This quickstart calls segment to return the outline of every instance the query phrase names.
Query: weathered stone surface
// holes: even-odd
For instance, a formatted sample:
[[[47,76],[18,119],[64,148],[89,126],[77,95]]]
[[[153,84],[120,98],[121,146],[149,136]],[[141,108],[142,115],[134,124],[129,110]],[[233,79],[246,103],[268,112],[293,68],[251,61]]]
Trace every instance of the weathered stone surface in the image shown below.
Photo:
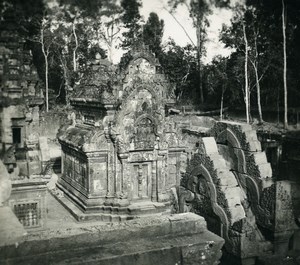
[[[267,162],[266,153],[264,152],[265,151],[261,152],[254,153],[254,159],[256,164],[265,164],[269,162]]]
[[[10,177],[5,166],[2,161],[1,159],[0,162],[0,207],[2,206],[5,201],[7,201],[10,196],[11,192],[12,186],[11,182]]]
[[[156,216],[129,221],[112,225],[102,225],[79,228],[59,229],[50,233],[45,231],[38,234],[30,234],[25,242],[19,245],[17,250],[13,246],[0,249],[1,262],[6,261],[6,264],[28,264],[28,262],[35,264],[39,263],[72,264],[84,263],[89,264],[143,264],[148,265],[156,263],[161,264],[202,264],[206,265],[217,264],[220,254],[220,250],[223,244],[224,240],[217,236],[207,231],[204,219],[194,214],[189,213],[169,216]]]
[[[27,178],[15,180],[12,183],[12,192],[10,197],[7,203],[13,210],[15,214],[26,230],[38,229],[38,230],[43,228],[47,220],[46,215],[46,195],[47,189],[45,181],[41,180],[40,176],[36,176],[38,177],[29,179]]]
[[[214,154],[218,154],[218,150],[215,139],[212,137],[203,137],[202,139],[206,153],[209,155]]]
[[[224,168],[218,170],[219,181],[219,185],[221,186],[230,187],[236,187],[238,184],[236,179],[233,173],[227,170],[224,170]]]
[[[1,123],[0,128],[2,133],[0,137],[1,143],[0,150],[5,152],[14,144],[21,148],[25,147],[25,141],[31,133],[35,131],[39,119],[35,115],[39,105],[43,104],[43,97],[41,87],[38,85],[39,81],[38,74],[32,61],[32,57],[29,50],[25,44],[25,39],[21,35],[19,31],[19,27],[14,18],[15,14],[9,14],[0,26],[0,54],[1,60],[0,64],[1,72],[1,77],[0,84],[1,88],[0,95],[0,102],[1,108],[0,113]],[[20,139],[13,139],[13,131],[20,133]]]
[[[61,129],[58,136],[62,149],[62,175],[58,182],[58,187],[82,210],[87,213],[100,213],[103,217],[116,220],[121,219],[132,218],[141,214],[166,210],[171,200],[171,189],[180,183],[181,154],[185,151],[181,143],[181,136],[173,121],[166,116],[165,109],[173,103],[174,99],[171,85],[165,76],[157,72],[158,60],[148,51],[133,50],[131,59],[121,73],[117,73],[115,68],[110,66],[103,61],[96,61],[91,64],[89,73],[75,89],[71,103],[74,107],[74,121],[72,125]],[[157,203],[163,203],[163,207],[154,206]],[[95,93],[100,93],[99,97],[95,97]],[[90,218],[91,215],[78,218]]]
[[[26,234],[26,232],[22,225],[19,221],[18,219],[12,211],[10,207],[4,206],[0,206],[0,248],[2,247],[20,243],[24,241],[24,237]],[[2,253],[3,256],[0,255],[0,261],[5,257],[5,253]]]
[[[44,162],[49,161],[50,159],[49,148],[47,140],[47,137],[43,136],[44,137],[39,137],[39,146],[41,154],[41,161]]]

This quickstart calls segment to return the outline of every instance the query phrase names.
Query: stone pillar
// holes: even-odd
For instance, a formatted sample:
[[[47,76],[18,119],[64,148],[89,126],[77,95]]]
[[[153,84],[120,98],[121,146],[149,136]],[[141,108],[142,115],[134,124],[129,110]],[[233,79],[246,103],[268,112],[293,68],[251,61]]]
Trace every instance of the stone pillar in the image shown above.
[[[130,173],[128,161],[128,153],[124,154],[121,154],[120,156],[122,160],[122,189],[123,193],[127,198],[131,187],[130,178]]]
[[[160,155],[158,155],[157,162],[157,194],[157,201],[161,201],[162,194],[163,190],[163,168],[162,170],[163,164],[163,159],[164,157]]]
[[[276,213],[275,218],[275,222],[274,245],[274,252],[278,254],[286,255],[288,251],[289,240],[293,234],[295,229],[296,229],[296,225],[294,220],[295,218],[293,213],[291,193],[291,181],[276,181],[276,197],[275,208],[276,206],[275,213]]]
[[[157,192],[157,163],[156,161],[152,161],[151,167],[152,165],[151,172],[152,182],[151,199],[153,201],[158,201]]]
[[[64,172],[64,168],[65,158],[65,154],[63,150],[61,152],[61,173],[63,176]]]
[[[168,151],[166,150],[161,150],[163,151],[159,151],[158,155],[157,164],[157,185],[158,201],[162,202],[163,201],[167,201],[169,198],[168,194],[166,192],[166,181],[167,167],[166,169],[167,162],[165,161],[167,157],[168,153]]]
[[[142,181],[143,175],[142,166],[143,165],[139,164],[138,169],[138,197],[141,198],[142,196]]]
[[[110,142],[108,142],[109,149],[108,151],[107,168],[108,172],[107,177],[107,187],[106,204],[108,204],[112,203],[114,197],[115,189],[115,167],[114,162],[115,164],[114,157],[114,147],[112,143]]]
[[[117,166],[116,164],[116,190],[115,197],[113,200],[113,205],[119,207],[124,207],[129,205],[130,204],[128,198],[128,182],[126,172],[126,168],[127,164],[126,161],[128,157],[128,154],[118,154],[120,155],[116,157]]]

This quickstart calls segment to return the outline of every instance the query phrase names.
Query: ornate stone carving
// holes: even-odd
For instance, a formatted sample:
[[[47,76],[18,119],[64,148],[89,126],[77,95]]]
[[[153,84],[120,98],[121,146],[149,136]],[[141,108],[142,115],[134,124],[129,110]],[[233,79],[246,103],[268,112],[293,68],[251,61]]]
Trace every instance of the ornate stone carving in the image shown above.
[[[165,115],[166,103],[170,104],[169,85],[167,79],[156,71],[159,66],[158,61],[150,55],[143,57],[146,53],[136,51],[141,57],[134,55],[127,68],[116,78],[113,67],[102,62],[95,62],[90,66],[98,73],[90,73],[79,86],[87,91],[81,92],[76,89],[75,97],[71,101],[77,113],[81,113],[82,121],[78,120],[75,126],[63,131],[59,138],[64,154],[64,170],[62,178],[58,181],[60,188],[64,190],[67,195],[70,190],[72,200],[88,211],[97,211],[104,214],[115,215],[133,216],[150,211],[163,211],[168,207],[171,200],[171,194],[170,189],[179,184],[179,177],[181,164],[179,160],[180,154],[183,150],[179,145],[180,132],[176,129],[173,122],[169,118],[167,127],[165,123]],[[82,170],[82,176],[74,173],[74,167],[78,173]],[[100,71],[104,71],[102,77]],[[100,85],[96,89],[96,83]]]
[[[144,118],[140,120],[139,120],[137,124],[136,123],[136,128],[134,136],[134,143],[135,149],[153,149],[154,147],[154,143],[156,138],[155,133],[155,127],[152,121],[148,118]]]
[[[216,137],[218,143],[229,146],[227,148],[233,147],[234,153],[238,161],[237,167],[233,168],[236,172],[237,177],[242,186],[246,189],[256,217],[258,222],[264,227],[271,229],[274,218],[274,213],[271,209],[270,203],[266,203],[262,198],[266,198],[268,193],[269,187],[271,187],[273,182],[271,179],[272,175],[271,167],[267,162],[265,154],[261,150],[260,142],[258,142],[256,132],[249,126],[251,125],[227,122],[218,122],[210,132]],[[267,200],[274,202],[275,197],[273,192],[274,199]]]

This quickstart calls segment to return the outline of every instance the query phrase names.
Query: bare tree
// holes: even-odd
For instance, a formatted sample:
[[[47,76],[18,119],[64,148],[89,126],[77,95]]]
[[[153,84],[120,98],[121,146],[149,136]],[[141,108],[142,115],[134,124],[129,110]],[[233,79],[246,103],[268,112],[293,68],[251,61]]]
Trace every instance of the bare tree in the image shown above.
[[[204,99],[202,81],[202,61],[203,51],[206,33],[206,27],[209,25],[206,16],[211,13],[210,5],[213,5],[213,2],[209,3],[200,0],[184,1],[173,0],[169,2],[173,5],[172,11],[164,7],[164,8],[174,19],[177,23],[183,30],[193,46],[197,48],[197,57],[199,72],[199,82],[200,102],[203,103]],[[197,43],[195,44],[185,28],[179,21],[172,12],[179,4],[183,4],[187,9],[193,22],[193,26],[195,27],[196,31],[196,35]]]
[[[49,91],[48,93],[49,87],[49,83],[48,79],[49,75],[49,60],[50,49],[53,43],[53,38],[51,38],[49,29],[50,23],[49,19],[48,18],[44,16],[41,23],[40,32],[39,36],[32,41],[34,41],[40,43],[41,47],[41,48],[45,62],[45,94],[46,112],[50,111],[49,110],[49,98],[48,100]]]
[[[283,39],[283,43],[284,67],[283,72],[284,90],[284,128],[287,129],[288,127],[287,108],[287,64],[286,45],[286,11],[285,7],[284,0],[282,0],[282,23]]]
[[[250,94],[248,80],[248,43],[246,31],[245,24],[243,21],[243,33],[245,48],[245,61],[244,65],[245,75],[245,84],[244,97],[246,109],[246,118],[248,125],[250,121]]]

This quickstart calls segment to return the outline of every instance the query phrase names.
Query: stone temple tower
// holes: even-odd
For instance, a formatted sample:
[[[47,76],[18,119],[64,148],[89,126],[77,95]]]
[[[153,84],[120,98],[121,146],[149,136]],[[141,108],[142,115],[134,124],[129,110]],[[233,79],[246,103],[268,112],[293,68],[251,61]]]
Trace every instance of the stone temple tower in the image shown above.
[[[76,214],[78,218],[84,219],[88,216],[94,216],[104,221],[130,219],[138,215],[161,212],[169,210],[172,194],[171,190],[180,184],[180,161],[184,151],[176,128],[166,115],[166,110],[175,102],[172,87],[166,78],[164,74],[160,73],[160,65],[154,55],[150,53],[146,46],[132,51],[130,55],[130,60],[125,69],[118,73],[114,67],[109,62],[99,59],[94,61],[91,65],[87,75],[82,79],[80,84],[75,90],[71,103],[74,108],[73,119],[73,124],[62,129],[59,138],[62,148],[62,176],[58,182],[58,187],[80,208],[80,212]]]

